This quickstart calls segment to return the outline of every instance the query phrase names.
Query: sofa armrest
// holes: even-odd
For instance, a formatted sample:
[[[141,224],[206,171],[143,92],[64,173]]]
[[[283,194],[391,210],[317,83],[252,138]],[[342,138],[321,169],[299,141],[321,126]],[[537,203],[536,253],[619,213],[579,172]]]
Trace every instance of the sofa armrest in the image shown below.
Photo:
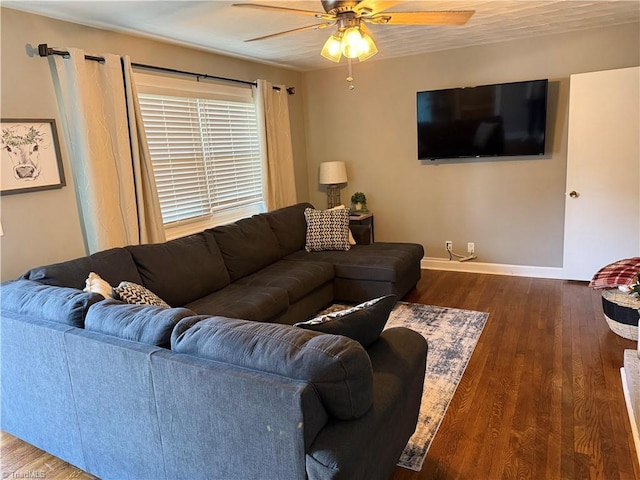
[[[382,343],[377,342],[367,349],[367,352],[370,356],[374,372],[380,367],[387,364],[386,355],[394,355],[394,362],[407,362],[413,364],[422,365],[422,369],[426,369],[426,360],[428,349],[428,345],[427,341],[420,333],[405,327],[393,327],[384,329],[379,338],[385,341]],[[384,344],[385,348],[381,348]]]
[[[367,350],[371,359],[373,372],[373,405],[364,416],[350,422],[329,422],[319,434],[307,454],[307,470],[309,480],[332,479],[367,480],[385,480],[391,477],[399,457],[415,429],[421,402],[427,353],[427,342],[419,333],[403,327],[394,327],[384,331],[377,342],[373,343]],[[361,447],[366,438],[366,448]]]
[[[3,311],[64,324],[77,327],[84,328],[85,318],[90,306],[104,299],[102,295],[95,293],[84,292],[78,289],[65,287],[60,287],[43,284],[31,280],[22,279],[3,283],[0,289],[0,302]]]

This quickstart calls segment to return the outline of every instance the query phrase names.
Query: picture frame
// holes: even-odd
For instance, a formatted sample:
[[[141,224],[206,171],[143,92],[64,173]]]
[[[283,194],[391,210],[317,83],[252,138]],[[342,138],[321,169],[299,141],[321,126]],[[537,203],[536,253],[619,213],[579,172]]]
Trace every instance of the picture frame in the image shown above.
[[[66,186],[60,151],[55,119],[0,119],[0,195],[5,195],[61,188]]]

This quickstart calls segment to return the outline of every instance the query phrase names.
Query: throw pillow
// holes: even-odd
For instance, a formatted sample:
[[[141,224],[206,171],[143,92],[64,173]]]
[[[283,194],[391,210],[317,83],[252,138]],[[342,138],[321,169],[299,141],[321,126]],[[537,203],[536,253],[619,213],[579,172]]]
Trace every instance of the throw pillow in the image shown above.
[[[114,288],[114,298],[130,304],[150,305],[154,305],[169,308],[169,305],[151,291],[140,285],[130,282],[124,281]]]
[[[390,313],[396,303],[397,296],[393,295],[388,295],[368,301],[347,309],[322,315],[305,322],[296,323],[295,326],[305,329],[335,335],[343,335],[359,342],[365,349],[376,341],[384,329]]]
[[[348,236],[349,242],[349,244],[352,245],[352,246],[357,244],[353,236],[351,229],[349,227],[349,233],[348,231],[349,238]],[[339,205],[328,210],[345,209],[346,209],[346,206],[344,205]]]
[[[93,272],[91,272],[86,280],[85,285],[84,292],[88,292],[101,294],[104,297],[109,299],[114,298],[112,286],[108,282],[104,280],[97,274]]]
[[[640,272],[640,257],[635,257],[624,259],[610,264],[600,269],[593,277],[589,286],[595,289],[616,288],[620,286],[630,285],[634,283],[636,275]]]
[[[352,247],[349,242],[349,209],[323,210],[319,210],[308,208],[304,212],[307,225],[307,232],[305,249],[310,252],[312,251],[335,250],[348,250]]]

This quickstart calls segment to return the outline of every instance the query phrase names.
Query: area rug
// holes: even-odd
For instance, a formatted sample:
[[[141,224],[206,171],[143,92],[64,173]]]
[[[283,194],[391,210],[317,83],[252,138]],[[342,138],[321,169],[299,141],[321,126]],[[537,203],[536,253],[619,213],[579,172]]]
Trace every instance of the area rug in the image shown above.
[[[430,445],[441,423],[450,402],[461,379],[488,317],[488,313],[418,304],[399,302],[391,313],[386,328],[404,326],[421,334],[427,339],[428,345],[427,361],[424,386],[419,416],[415,433],[410,439],[398,462],[399,466],[416,471],[420,471]]]
[[[449,404],[461,379],[489,315],[488,313],[403,302],[398,302],[391,314],[385,328],[400,327],[407,327],[423,335],[428,343],[427,361],[423,393],[419,416],[415,432],[407,444],[397,465],[411,470],[420,471],[431,443],[443,419]],[[333,305],[329,310],[337,310],[346,306]]]

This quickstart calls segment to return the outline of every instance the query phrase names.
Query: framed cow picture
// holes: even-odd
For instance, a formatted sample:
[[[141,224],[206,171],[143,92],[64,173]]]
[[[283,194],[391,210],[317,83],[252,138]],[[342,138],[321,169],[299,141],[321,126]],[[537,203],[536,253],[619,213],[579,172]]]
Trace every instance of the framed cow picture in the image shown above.
[[[0,124],[1,149],[0,154],[0,194],[4,195],[60,188],[66,185],[64,176],[55,122],[53,119],[1,119]]]

